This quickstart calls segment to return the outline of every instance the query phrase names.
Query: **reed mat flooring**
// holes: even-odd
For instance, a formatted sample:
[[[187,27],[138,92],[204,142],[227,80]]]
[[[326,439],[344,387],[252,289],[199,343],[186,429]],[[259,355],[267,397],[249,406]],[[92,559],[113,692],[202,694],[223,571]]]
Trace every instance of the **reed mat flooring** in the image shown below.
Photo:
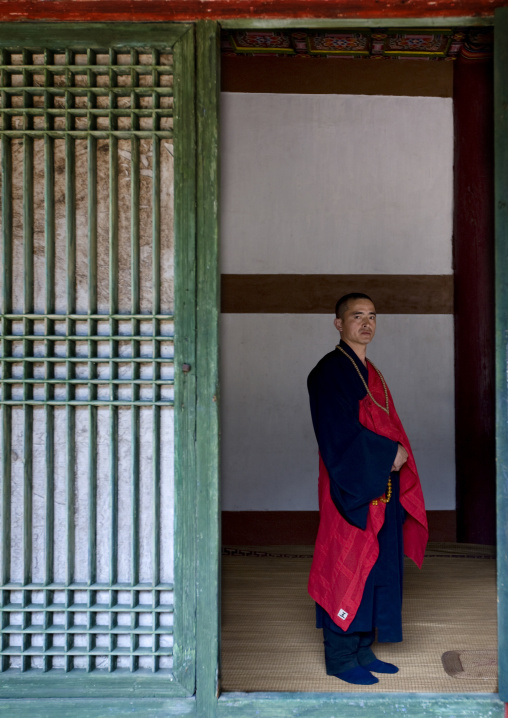
[[[370,687],[355,687],[325,674],[321,631],[315,630],[315,605],[306,592],[313,547],[230,547],[223,550],[222,589],[222,652],[221,691],[388,692],[437,692],[442,693],[497,692],[497,673],[496,562],[492,548],[462,544],[430,544],[422,571],[406,560],[403,610],[404,642],[394,644],[374,644],[374,651],[379,658],[397,664],[401,670],[395,675],[378,676],[380,683]],[[445,664],[452,656],[454,669],[448,675],[441,659],[446,653]]]

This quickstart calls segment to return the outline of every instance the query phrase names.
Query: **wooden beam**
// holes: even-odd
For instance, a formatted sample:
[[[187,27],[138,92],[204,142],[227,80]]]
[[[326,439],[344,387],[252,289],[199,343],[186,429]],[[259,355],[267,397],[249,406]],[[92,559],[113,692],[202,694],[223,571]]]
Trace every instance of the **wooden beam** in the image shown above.
[[[438,17],[436,18],[492,17],[495,9],[504,5],[506,0],[442,0],[438,3],[428,0],[394,0],[390,2],[380,2],[376,0],[253,0],[249,3],[244,0],[54,0],[50,3],[43,0],[0,0],[0,21],[39,20],[51,20],[85,22],[97,20],[108,21],[177,21],[207,19],[211,20],[249,18],[284,18],[288,19],[309,18],[330,18],[340,23],[340,19],[377,18],[387,19]]]
[[[496,539],[495,498],[495,411],[494,282],[494,175],[492,62],[472,62],[458,57],[454,74],[454,116],[455,136],[454,175],[454,241],[453,245],[455,278],[455,366],[457,513],[458,541],[493,545]],[[476,492],[477,480],[482,475],[482,491]]]
[[[222,511],[222,532],[223,546],[259,546],[314,545],[319,525],[319,511],[243,511]],[[452,510],[429,510],[427,514],[429,525],[429,540],[441,542],[456,542],[456,512]]]
[[[260,313],[333,314],[336,301],[340,296],[353,291],[363,292],[371,296],[379,313],[390,314],[453,314],[453,275],[285,275],[265,274],[251,275],[227,274],[222,276],[222,313]]]
[[[386,62],[338,62],[334,59],[316,58],[309,62],[292,57],[258,56],[250,57],[223,55],[221,62],[221,88],[223,92],[321,94],[339,94],[438,97],[451,97],[453,90],[453,62],[420,62],[408,61]]]

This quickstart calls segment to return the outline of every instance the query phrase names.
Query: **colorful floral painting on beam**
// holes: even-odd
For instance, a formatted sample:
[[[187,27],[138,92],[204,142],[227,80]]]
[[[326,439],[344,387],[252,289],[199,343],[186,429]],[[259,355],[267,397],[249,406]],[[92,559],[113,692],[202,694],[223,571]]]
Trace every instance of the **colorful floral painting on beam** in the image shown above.
[[[310,30],[279,31],[259,30],[223,31],[221,42],[222,54],[261,55],[259,54],[290,55],[305,57],[329,57],[384,60],[393,59],[434,60],[454,60],[459,54],[469,59],[482,59],[493,56],[493,34],[491,29],[483,28],[456,29],[450,28],[443,28],[428,30],[411,29],[405,30],[385,28],[376,30],[358,29],[342,29],[322,31]]]

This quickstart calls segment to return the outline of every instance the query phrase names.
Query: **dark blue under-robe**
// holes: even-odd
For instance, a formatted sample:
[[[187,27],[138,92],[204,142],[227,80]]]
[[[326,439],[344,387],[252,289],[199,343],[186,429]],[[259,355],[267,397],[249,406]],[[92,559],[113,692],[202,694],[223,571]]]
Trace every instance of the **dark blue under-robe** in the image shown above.
[[[361,603],[354,619],[347,631],[341,631],[322,607],[316,604],[316,624],[319,629],[325,625],[342,633],[365,632],[377,628],[379,642],[396,642],[402,640],[401,610],[402,603],[403,555],[402,526],[405,514],[399,500],[399,475],[390,471],[398,446],[396,442],[378,435],[362,426],[359,421],[359,402],[366,394],[365,388],[349,358],[336,349],[321,360],[309,376],[308,383],[313,423],[321,455],[330,477],[330,490],[332,498],[342,516],[353,525],[365,529],[370,501],[384,494],[390,474],[392,479],[392,497],[386,506],[385,521],[378,535],[380,552],[367,580]],[[368,371],[349,345],[341,341],[341,346],[354,360],[367,383]]]

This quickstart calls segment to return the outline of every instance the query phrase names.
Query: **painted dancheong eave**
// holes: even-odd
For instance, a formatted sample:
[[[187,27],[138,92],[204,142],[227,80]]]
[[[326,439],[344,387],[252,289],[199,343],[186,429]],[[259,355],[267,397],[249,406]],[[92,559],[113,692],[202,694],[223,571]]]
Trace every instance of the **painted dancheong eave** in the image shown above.
[[[37,20],[95,21],[155,21],[238,20],[242,18],[291,20],[305,18],[348,20],[383,19],[389,18],[417,20],[421,18],[474,18],[478,22],[483,18],[492,18],[495,9],[505,5],[504,0],[445,0],[438,2],[427,0],[397,0],[381,3],[376,0],[294,0],[256,0],[249,2],[242,0],[131,0],[125,2],[112,0],[56,0],[50,3],[37,0],[5,0],[0,3],[0,21]]]

